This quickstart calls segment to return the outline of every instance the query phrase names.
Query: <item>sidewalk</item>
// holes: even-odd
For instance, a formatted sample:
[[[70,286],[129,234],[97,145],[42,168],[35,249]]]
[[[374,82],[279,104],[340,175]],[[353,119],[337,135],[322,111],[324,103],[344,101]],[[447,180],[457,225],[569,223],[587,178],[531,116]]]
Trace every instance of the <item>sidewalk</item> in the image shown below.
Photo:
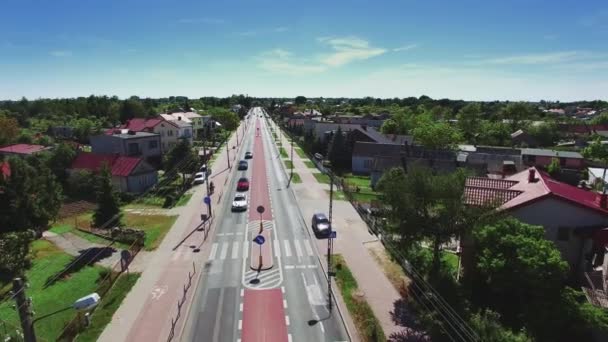
[[[358,284],[359,289],[363,291],[366,299],[380,323],[387,338],[392,334],[404,329],[396,324],[389,313],[394,310],[394,303],[402,298],[382,271],[382,267],[378,264],[364,244],[379,240],[369,233],[366,225],[350,202],[334,199],[332,223],[334,229],[337,233],[337,238],[334,243],[334,253],[342,255]],[[327,213],[329,204],[328,184],[319,183],[312,174],[320,172],[316,169],[308,168],[298,154],[294,152],[293,157],[294,169],[300,176],[302,183],[292,185],[304,216],[307,223],[315,212],[323,212]],[[326,255],[327,245],[326,240],[317,240],[318,249]],[[281,132],[281,139],[283,146],[290,146],[289,140],[286,135]]]
[[[181,208],[181,214],[157,250],[149,255],[149,267],[145,268],[140,278],[124,300],[97,341],[165,341],[174,333],[174,340],[179,340],[182,327],[190,305],[190,300],[197,286],[204,263],[209,254],[210,244],[204,242],[211,239],[215,231],[214,221],[211,222],[211,227],[205,226],[205,230],[210,233],[205,239],[205,232],[194,230],[201,225],[200,215],[207,212],[207,207],[203,203],[203,199],[206,194],[206,187],[201,185],[197,187],[187,205]],[[213,163],[214,174],[210,178],[216,186],[212,197],[212,213],[221,213],[222,208],[217,206],[224,191],[225,181],[231,174],[233,169],[228,169],[225,153]],[[236,146],[236,137],[234,133],[229,140],[228,147]],[[231,166],[236,158],[235,150],[230,149]],[[199,246],[201,252],[195,253],[192,246]],[[236,131],[241,133],[241,127]]]

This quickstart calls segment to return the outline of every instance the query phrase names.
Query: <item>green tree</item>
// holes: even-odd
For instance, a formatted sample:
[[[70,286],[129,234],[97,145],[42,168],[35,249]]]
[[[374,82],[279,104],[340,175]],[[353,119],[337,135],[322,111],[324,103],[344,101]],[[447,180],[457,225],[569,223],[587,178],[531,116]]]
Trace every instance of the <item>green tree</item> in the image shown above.
[[[497,313],[487,309],[479,313],[472,315],[470,322],[471,329],[479,336],[480,341],[503,342],[533,342],[533,339],[524,332],[516,333],[503,326],[500,321],[500,315]]]
[[[68,175],[66,170],[70,167],[72,162],[76,156],[76,151],[74,147],[66,143],[59,143],[52,151],[48,160],[48,165],[51,170],[59,182],[63,184],[67,181]]]
[[[87,170],[78,170],[73,172],[67,180],[66,191],[69,196],[74,199],[80,199],[94,201],[95,197],[97,178],[94,174]]]
[[[191,174],[196,172],[197,164],[197,156],[193,151],[187,139],[181,139],[167,154],[164,163],[166,173],[171,173],[174,171],[182,174],[182,190],[186,190],[186,175]],[[176,166],[178,170],[175,170]]]
[[[32,231],[23,231],[19,232],[0,233],[0,249],[3,253],[0,253],[0,280],[8,280],[3,278],[7,278],[22,274],[22,271],[29,267],[30,261],[28,257],[29,253],[29,246],[35,235]]]
[[[602,144],[601,140],[598,136],[593,142],[583,149],[582,153],[585,158],[595,160],[599,160],[602,164],[604,168],[602,180],[606,180],[606,171],[608,167],[608,145]],[[604,184],[602,194],[606,194],[606,187]]]
[[[341,127],[338,128],[332,135],[329,145],[328,155],[328,159],[331,163],[332,167],[333,168],[339,171],[343,171],[350,168],[351,152]]]
[[[503,119],[509,120],[510,122],[511,133],[519,129],[522,121],[531,119],[531,116],[533,111],[529,104],[522,102],[512,102],[503,107],[500,113]]]
[[[558,142],[559,138],[559,130],[556,124],[550,122],[546,122],[539,125],[531,125],[527,130],[528,134],[537,142],[539,146],[543,147],[547,147],[554,146]]]
[[[13,118],[9,117],[4,117],[0,116],[0,146],[6,145],[15,141],[19,134],[20,129],[17,120]]]
[[[129,120],[135,118],[142,118],[146,116],[146,110],[144,106],[140,100],[136,97],[132,97],[123,102],[119,112],[120,116],[120,121],[124,123]]]
[[[97,207],[93,215],[93,223],[95,227],[110,229],[120,224],[122,215],[120,209],[118,197],[113,188],[110,169],[107,164],[104,164],[97,179],[96,196]]]
[[[387,119],[382,125],[380,129],[383,134],[398,134],[398,126],[395,120],[391,119]]]
[[[307,100],[308,99],[304,96],[297,96],[294,101],[295,105],[302,105],[306,104]]]
[[[230,110],[223,108],[219,107],[215,107],[207,110],[211,116],[213,120],[215,120],[221,124],[223,129],[230,131],[234,130],[238,127],[239,121],[238,115]]]
[[[459,131],[448,123],[443,121],[435,121],[430,114],[421,114],[416,119],[416,127],[412,130],[415,141],[430,149],[436,149],[453,148],[456,144],[462,140],[462,138]]]
[[[549,174],[553,177],[557,177],[561,172],[561,167],[560,163],[559,158],[552,158],[551,162],[548,166],[547,170]]]
[[[458,124],[458,128],[463,132],[464,138],[467,142],[472,143],[476,143],[475,139],[479,132],[481,121],[481,113],[482,115],[481,106],[479,103],[470,103],[460,109],[457,115]]]
[[[31,230],[35,231],[38,236],[47,227],[50,220],[55,219],[61,205],[62,191],[54,176],[41,158],[35,157],[24,159],[13,157],[8,159],[11,172],[10,177],[0,177],[0,225],[0,233]]]
[[[508,125],[501,123],[503,122],[482,121],[480,125],[479,134],[477,138],[477,143],[482,145],[497,146],[509,146],[511,145],[510,141],[511,133]]]

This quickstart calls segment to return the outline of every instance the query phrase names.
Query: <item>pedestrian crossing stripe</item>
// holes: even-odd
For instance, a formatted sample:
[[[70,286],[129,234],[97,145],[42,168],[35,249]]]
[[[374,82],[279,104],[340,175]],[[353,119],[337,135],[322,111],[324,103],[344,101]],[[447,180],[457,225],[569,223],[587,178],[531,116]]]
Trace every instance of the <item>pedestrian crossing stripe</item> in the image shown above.
[[[208,260],[210,261],[219,260],[225,260],[243,258],[247,259],[250,246],[250,241],[224,241],[220,242],[215,242],[211,245],[211,249]],[[296,257],[300,258],[305,257],[312,257],[316,256],[309,240],[281,240],[273,240],[274,256],[278,258],[283,258]],[[182,248],[173,253],[172,260],[189,260],[193,259],[193,253],[191,249],[187,248]]]

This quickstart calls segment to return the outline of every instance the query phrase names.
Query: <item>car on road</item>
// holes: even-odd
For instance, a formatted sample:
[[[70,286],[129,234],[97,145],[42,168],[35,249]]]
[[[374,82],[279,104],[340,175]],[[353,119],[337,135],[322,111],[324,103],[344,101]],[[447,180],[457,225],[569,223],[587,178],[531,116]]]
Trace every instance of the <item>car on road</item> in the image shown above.
[[[252,159],[253,157],[253,153],[249,151],[248,150],[245,154],[245,159]]]
[[[249,190],[249,182],[248,178],[244,177],[243,177],[239,179],[237,185],[237,191],[245,191]]]
[[[312,219],[312,229],[315,235],[318,239],[327,238],[331,233],[331,229],[329,221],[327,217],[324,213],[314,213]]]
[[[232,206],[232,211],[245,211],[247,208],[247,198],[245,194],[236,194],[233,201]]]
[[[248,162],[245,160],[240,160],[238,166],[238,170],[247,170],[248,168]]]
[[[193,184],[195,185],[204,183],[204,182],[206,178],[206,173],[204,172],[197,172],[194,177]]]

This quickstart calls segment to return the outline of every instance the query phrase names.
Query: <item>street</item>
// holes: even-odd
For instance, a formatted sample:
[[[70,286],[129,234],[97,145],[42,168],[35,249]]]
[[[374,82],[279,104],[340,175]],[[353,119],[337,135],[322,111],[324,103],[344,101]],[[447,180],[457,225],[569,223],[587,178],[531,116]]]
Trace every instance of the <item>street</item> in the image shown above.
[[[330,315],[328,310],[327,281],[323,273],[316,242],[311,239],[308,219],[303,217],[291,189],[287,187],[288,180],[265,119],[259,117],[263,112],[259,107],[249,111],[249,124],[237,160],[244,159],[245,152],[253,151],[253,159],[249,159],[249,169],[242,171],[232,170],[222,198],[224,212],[216,213],[216,233],[204,244],[210,244],[209,258],[204,265],[198,265],[202,270],[189,312],[185,316],[186,321],[181,340],[191,341],[344,341],[349,339],[336,308]],[[248,210],[244,212],[230,212],[230,206],[236,192],[236,182],[239,177],[246,177],[251,181],[250,190],[246,192],[249,202]],[[265,242],[259,245],[252,242],[260,230],[262,224]],[[258,206],[264,206],[264,212],[260,215],[257,210]],[[319,203],[320,209],[325,208],[327,203]],[[260,252],[263,260],[260,264]]]

